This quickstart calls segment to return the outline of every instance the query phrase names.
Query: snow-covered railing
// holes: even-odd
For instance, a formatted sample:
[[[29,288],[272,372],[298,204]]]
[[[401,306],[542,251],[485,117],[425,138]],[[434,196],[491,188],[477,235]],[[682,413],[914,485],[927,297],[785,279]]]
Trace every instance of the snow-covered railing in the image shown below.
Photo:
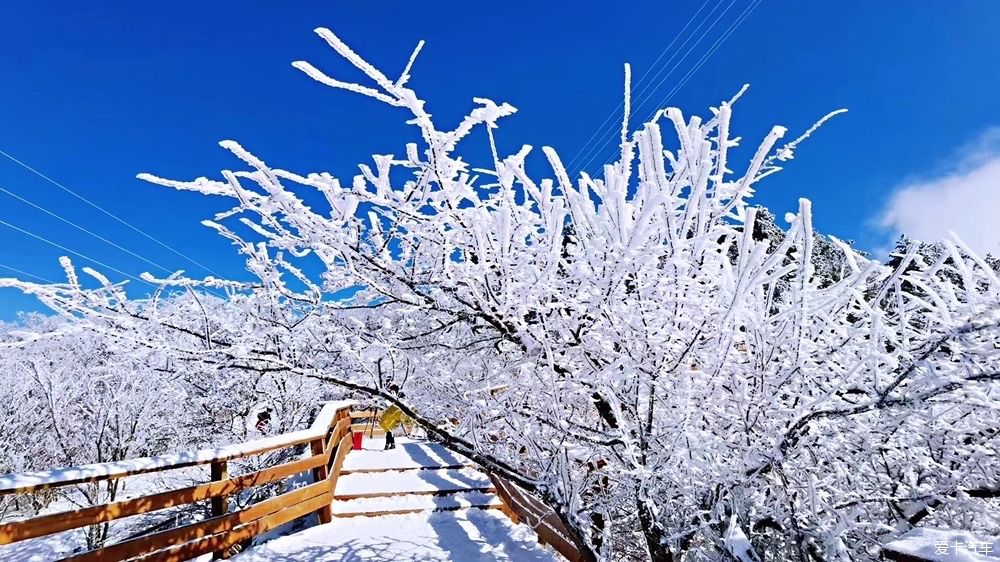
[[[570,562],[581,562],[584,558],[578,545],[574,543],[561,520],[545,503],[525,492],[511,482],[491,472],[490,477],[503,504],[502,512],[515,523],[523,523],[531,527],[537,534],[539,543],[549,545]]]
[[[77,510],[47,515],[0,525],[0,544],[7,544],[205,500],[210,501],[211,517],[201,521],[139,537],[66,558],[78,562],[118,561],[140,557],[144,561],[180,561],[211,553],[218,558],[227,557],[230,548],[276,527],[314,512],[322,523],[331,521],[332,493],[344,459],[351,446],[351,401],[325,403],[315,421],[308,429],[214,449],[65,468],[42,472],[0,475],[0,495],[28,493],[77,484],[119,479],[137,475],[210,464],[211,482]],[[312,471],[313,483],[284,493],[235,512],[228,512],[228,496],[245,489],[278,481],[308,471]],[[312,452],[309,456],[262,470],[233,477],[228,476],[228,461],[307,444]]]

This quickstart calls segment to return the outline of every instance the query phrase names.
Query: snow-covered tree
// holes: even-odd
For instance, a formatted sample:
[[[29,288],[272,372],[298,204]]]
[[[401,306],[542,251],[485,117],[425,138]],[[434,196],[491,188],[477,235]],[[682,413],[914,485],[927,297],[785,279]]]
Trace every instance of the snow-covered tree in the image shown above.
[[[271,419],[266,433],[290,431],[307,425],[321,398],[321,382],[263,369],[258,370],[236,363],[226,366],[198,359],[206,319],[212,319],[208,329],[215,334],[234,332],[252,326],[247,308],[212,296],[183,293],[158,300],[158,323],[142,323],[143,333],[106,326],[102,329],[66,318],[29,315],[16,325],[4,326],[0,351],[0,397],[5,411],[0,421],[0,435],[6,445],[0,453],[0,472],[27,472],[161,454],[239,442],[263,436],[254,423],[258,412],[267,409]],[[0,518],[21,517],[39,512],[105,504],[142,489],[158,487],[158,475],[77,485],[22,496],[8,495],[0,506]],[[158,523],[159,515],[89,527],[82,534],[87,548],[98,548],[116,533],[119,537]],[[232,463],[232,474],[254,471],[283,462],[295,451],[283,451]],[[232,500],[243,506],[270,496],[275,486],[264,486],[233,496]],[[167,475],[175,487],[198,474]],[[185,320],[193,318],[200,336],[192,338],[186,331]],[[47,337],[19,339],[19,335],[44,333]],[[164,519],[188,515],[171,512],[160,516]],[[154,327],[161,337],[140,338],[154,335],[148,329]]]
[[[0,350],[0,387],[12,395],[6,408],[17,410],[4,418],[15,425],[7,434],[0,462],[12,472],[50,469],[54,467],[116,461],[163,452],[179,443],[175,417],[184,394],[178,386],[154,371],[149,354],[131,345],[125,350],[119,349],[113,341],[61,319],[32,315],[19,326],[9,328],[3,338],[10,342],[17,331],[47,332],[50,336]],[[13,505],[20,514],[39,510],[57,498],[70,506],[87,507],[116,501],[122,491],[122,480],[111,480],[73,486],[32,495],[33,505]],[[85,537],[88,548],[101,547],[109,536],[111,525],[107,523],[86,528]]]
[[[572,179],[554,150],[543,147],[550,178],[527,171],[530,146],[502,156],[495,141],[498,122],[515,108],[484,99],[454,128],[440,129],[408,82],[417,52],[394,80],[365,61],[326,29],[319,36],[367,77],[368,84],[344,83],[301,61],[295,66],[325,85],[368,96],[406,113],[422,142],[405,145],[401,155],[377,155],[347,182],[326,173],[302,174],[271,166],[233,141],[222,142],[248,169],[185,182],[141,175],[153,183],[223,198],[233,205],[204,223],[233,242],[258,280],[251,284],[169,277],[164,286],[225,288],[248,322],[242,329],[217,320],[214,310],[166,314],[162,301],[129,302],[118,287],[98,276],[101,288],[85,290],[69,267],[69,283],[52,286],[5,280],[92,329],[166,351],[179,360],[258,372],[292,373],[396,404],[441,441],[543,498],[566,524],[587,558],[670,560],[840,560],[877,558],[880,543],[920,523],[997,530],[997,411],[1000,373],[1000,282],[995,271],[957,240],[943,241],[941,258],[911,269],[918,252],[912,247],[890,268],[830,237],[819,260],[808,200],[789,216],[788,229],[757,229],[763,214],[750,204],[756,185],[790,159],[804,135],[781,146],[785,128],[774,127],[739,171],[729,158],[739,139],[730,132],[734,98],[722,103],[705,119],[669,107],[631,133],[623,125],[618,162]],[[483,129],[488,143],[486,162],[472,164],[469,133]],[[403,388],[405,400],[386,390],[391,384]]]

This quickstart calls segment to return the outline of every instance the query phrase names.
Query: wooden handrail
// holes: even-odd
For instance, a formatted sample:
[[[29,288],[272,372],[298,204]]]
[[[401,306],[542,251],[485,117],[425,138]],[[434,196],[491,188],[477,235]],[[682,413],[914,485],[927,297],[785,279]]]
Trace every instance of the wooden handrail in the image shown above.
[[[65,560],[107,562],[136,558],[176,562],[212,552],[219,558],[227,557],[229,548],[306,514],[317,513],[321,524],[331,521],[332,493],[344,459],[351,447],[351,401],[327,402],[308,429],[215,449],[58,469],[50,471],[0,476],[0,494],[21,494],[87,482],[94,482],[208,464],[212,467],[212,482],[67,512],[47,515],[0,525],[0,544],[7,544],[87,526],[106,523],[121,518],[208,500],[211,505],[211,517],[203,521],[143,536],[70,557]],[[227,513],[228,496],[248,488],[275,482],[310,470],[315,483],[255,504],[243,510]],[[310,445],[309,456],[251,473],[232,477],[228,475],[228,461],[306,444]]]
[[[579,546],[572,539],[564,524],[555,513],[540,500],[530,495],[509,481],[491,472],[489,476],[503,505],[502,512],[515,523],[526,523],[536,532],[539,544],[548,544],[570,562],[584,562],[585,558]]]
[[[330,402],[325,405],[310,428],[275,436],[218,448],[203,449],[198,451],[139,458],[115,462],[91,464],[30,473],[0,475],[0,494],[19,494],[83,483],[115,479],[142,474],[208,464],[219,461],[226,461],[261,454],[310,442],[321,436],[325,436],[333,421],[332,417],[339,409],[351,406],[354,402]]]

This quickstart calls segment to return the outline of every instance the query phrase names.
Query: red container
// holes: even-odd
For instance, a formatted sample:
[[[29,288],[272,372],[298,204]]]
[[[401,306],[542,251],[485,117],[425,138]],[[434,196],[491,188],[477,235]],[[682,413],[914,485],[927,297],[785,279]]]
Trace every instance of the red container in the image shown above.
[[[363,432],[353,432],[353,450],[362,450]]]

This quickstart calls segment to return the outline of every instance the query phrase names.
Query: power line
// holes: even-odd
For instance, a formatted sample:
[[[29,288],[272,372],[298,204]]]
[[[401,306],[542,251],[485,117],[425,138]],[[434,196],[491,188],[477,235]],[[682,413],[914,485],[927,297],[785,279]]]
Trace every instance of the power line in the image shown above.
[[[0,154],[24,168],[84,202],[131,229],[197,266],[219,278],[225,278],[223,276],[185,254],[179,251],[121,218],[62,184],[4,151],[0,149]]]
[[[656,86],[655,90],[660,87],[673,72],[691,53],[695,49],[708,32],[712,30],[733,6],[736,0],[732,0],[726,8],[712,23],[701,35],[694,43],[691,48],[687,50],[681,58],[660,81]],[[614,138],[613,136],[604,141],[604,142],[594,153],[587,162],[587,163],[580,167],[585,171],[589,165],[593,163],[594,159],[600,156],[601,152]],[[718,38],[716,41],[708,50],[709,53],[714,53],[719,44]],[[657,113],[655,108],[648,118],[644,122],[652,118]],[[641,107],[645,100],[639,103],[636,108],[637,110]],[[697,70],[701,66],[696,62],[694,70]],[[610,160],[604,164],[615,161],[613,155]],[[703,55],[699,61],[700,62],[705,60],[705,55]],[[689,70],[688,74],[684,76],[689,76],[692,74]],[[743,20],[739,20],[739,16],[737,16],[737,20],[741,21]],[[730,25],[730,29],[732,29],[732,25]],[[675,87],[673,91],[677,91]],[[648,100],[649,96],[645,99]],[[743,11],[746,13],[746,10]],[[659,105],[662,107],[662,104]],[[757,0],[758,2],[761,0]]]
[[[172,273],[172,271],[161,265],[131,251],[108,239],[96,233],[65,218],[60,215],[30,201],[0,186],[0,192],[4,193],[51,216],[100,240],[143,261],[168,273]]]
[[[84,232],[104,242],[141,260],[168,273],[173,273],[173,271],[134,252],[94,232],[67,219],[60,215],[23,197],[0,186],[0,192],[4,193],[51,216]],[[208,291],[220,297],[224,296],[212,289],[208,289]]]
[[[723,4],[725,0],[720,0],[672,54],[670,58],[657,71],[650,82],[647,82],[639,94],[635,96],[636,102],[636,107],[641,107],[644,102],[649,99],[666,79],[670,77],[673,73],[687,58],[704,38],[730,9],[736,0],[731,0],[722,13],[717,16],[688,48],[688,44]],[[610,141],[615,139],[618,128],[615,126],[610,128],[608,133],[601,134],[599,139],[606,139],[604,143],[594,145],[584,153],[583,158],[587,159],[587,163],[579,168],[585,169]],[[659,78],[652,90],[643,98],[643,93],[647,91],[652,83]],[[669,71],[660,79],[661,72],[669,66]],[[671,66],[670,65],[679,54],[681,54],[680,58]]]
[[[764,0],[753,0],[713,45],[711,49],[705,53],[697,63],[667,95],[657,106],[661,108],[667,105],[675,93],[686,84],[689,80],[722,45],[749,16],[759,5]],[[654,108],[645,121],[652,119],[657,110]],[[615,159],[613,158],[605,163],[608,164]]]
[[[132,279],[156,287],[156,285],[150,282],[123,271],[84,254],[77,252],[41,236],[4,221],[0,219],[0,224],[58,248],[69,253],[92,262],[102,267],[115,272]]]
[[[657,83],[644,99],[638,100],[640,96],[636,96],[637,101],[636,106],[637,109],[643,105],[653,94],[675,71],[682,64],[701,42],[715,27],[729,11],[737,1],[731,0],[727,6],[698,37],[684,53],[681,57]],[[610,134],[604,142],[599,145],[595,145],[591,150],[587,152],[588,159],[586,163],[580,168],[585,170],[601,153],[608,144],[616,138],[614,134]],[[679,52],[683,50],[702,26],[704,21],[694,29],[694,33],[683,42],[677,52]],[[707,14],[710,18],[722,4],[722,0]],[[674,59],[673,55],[664,66],[665,67]],[[658,71],[654,79],[660,75]],[[662,67],[659,72],[662,72]]]
[[[656,68],[662,58],[685,32],[690,25],[710,2],[712,0],[705,0],[700,7],[691,17],[669,44],[662,50],[654,62],[648,67],[646,71],[639,79],[636,84],[642,83],[651,71]],[[599,135],[610,120],[616,116],[619,110],[623,109],[624,102],[620,101],[617,106],[604,120],[595,130],[591,136],[566,166],[570,168],[590,145],[593,140]],[[658,76],[663,67],[659,67],[659,69],[650,81],[655,80]],[[672,53],[670,58],[664,65],[669,64],[676,54]],[[709,15],[715,11],[723,0],[719,0],[716,6]],[[639,93],[637,97],[642,95],[645,91],[645,87]],[[686,40],[682,46],[687,43]]]
[[[753,0],[716,42],[709,51],[706,52],[696,64],[668,94],[662,101],[658,104],[661,108],[667,104],[675,93],[686,84],[689,80],[722,45],[749,16],[763,0]],[[652,118],[656,111],[655,108],[648,118]]]
[[[58,284],[56,282],[52,281],[40,276],[32,274],[10,266],[0,263],[0,268],[6,269],[23,276],[33,278],[47,284],[52,285]]]
[[[661,79],[661,74],[667,67],[688,44],[694,36],[722,5],[725,0],[720,0],[706,16],[704,20],[698,24],[691,34],[670,57],[663,66],[659,67],[649,83],[648,81],[634,98],[638,99],[643,98],[639,105],[650,98],[655,92],[684,61],[687,57],[733,6],[736,0],[731,0],[724,9],[701,34],[690,47]],[[658,79],[657,84],[650,89],[652,82]],[[648,94],[645,93],[650,90]]]

